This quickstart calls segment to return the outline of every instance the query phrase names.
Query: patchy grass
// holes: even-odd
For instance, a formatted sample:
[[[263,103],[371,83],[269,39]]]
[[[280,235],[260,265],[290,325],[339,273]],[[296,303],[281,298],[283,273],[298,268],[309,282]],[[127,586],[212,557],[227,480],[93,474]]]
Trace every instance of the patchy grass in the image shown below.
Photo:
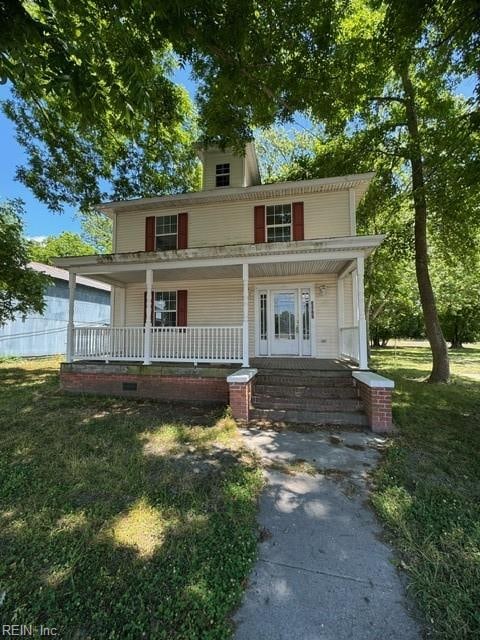
[[[413,595],[431,623],[435,637],[453,640],[480,638],[480,348],[471,347],[451,352],[453,380],[449,385],[431,385],[424,382],[429,372],[430,361],[428,349],[421,347],[403,347],[398,349],[379,349],[374,352],[373,362],[380,372],[395,379],[394,418],[400,432],[393,440],[377,473],[373,501],[378,512],[388,526],[394,543],[401,552],[403,565],[410,575]]]
[[[222,639],[231,635],[230,613],[239,601],[256,552],[255,514],[257,497],[263,481],[256,461],[242,449],[235,423],[228,415],[138,401],[61,395],[58,388],[58,360],[52,359],[6,361],[0,364],[0,598],[1,624],[29,624],[56,627],[63,639]]]

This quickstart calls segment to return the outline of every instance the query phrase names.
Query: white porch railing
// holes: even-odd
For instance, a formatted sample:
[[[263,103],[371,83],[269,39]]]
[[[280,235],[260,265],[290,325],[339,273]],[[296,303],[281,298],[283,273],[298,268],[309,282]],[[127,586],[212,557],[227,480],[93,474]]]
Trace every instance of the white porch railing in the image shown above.
[[[144,356],[144,327],[74,327],[74,353],[73,355],[75,359],[93,359],[112,360],[116,359],[129,360],[143,360]]]
[[[339,350],[342,357],[348,358],[358,363],[359,361],[359,327],[344,327],[339,329]]]
[[[135,327],[77,327],[73,329],[73,360],[103,360],[114,361],[145,360],[145,332],[150,330],[150,361],[166,361],[202,363],[214,362],[219,363],[242,362],[243,346],[243,330],[241,326],[207,327],[153,327],[148,329],[143,326]]]

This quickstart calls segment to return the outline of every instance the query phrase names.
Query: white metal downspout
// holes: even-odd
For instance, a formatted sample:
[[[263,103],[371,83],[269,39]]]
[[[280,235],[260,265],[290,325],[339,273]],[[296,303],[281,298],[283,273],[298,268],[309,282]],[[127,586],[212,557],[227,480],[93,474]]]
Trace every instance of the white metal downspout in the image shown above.
[[[72,363],[75,355],[74,334],[74,312],[75,300],[76,278],[76,273],[70,270],[69,275],[69,299],[68,312],[67,335],[66,356],[66,360],[68,363]]]
[[[249,275],[249,265],[245,262],[242,266],[243,292],[243,358],[242,363],[243,367],[249,367],[249,320],[248,297]]]

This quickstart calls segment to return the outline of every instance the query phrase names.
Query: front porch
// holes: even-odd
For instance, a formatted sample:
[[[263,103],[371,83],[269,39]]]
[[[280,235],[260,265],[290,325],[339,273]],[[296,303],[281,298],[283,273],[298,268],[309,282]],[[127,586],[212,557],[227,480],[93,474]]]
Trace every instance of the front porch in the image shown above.
[[[57,262],[70,269],[70,311],[68,329],[67,362],[62,366],[61,379],[64,390],[169,400],[229,403],[235,418],[245,421],[260,415],[278,421],[324,424],[368,424],[362,403],[369,409],[371,381],[355,381],[356,372],[368,370],[366,327],[364,305],[364,259],[381,242],[381,237],[353,237],[166,251],[62,259]],[[108,327],[75,326],[74,295],[76,274],[85,274],[113,285],[112,322]],[[391,424],[387,406],[379,422],[383,426]]]
[[[267,244],[261,247],[251,245],[168,251],[152,254],[122,254],[65,259],[57,261],[70,269],[70,310],[68,328],[67,361],[94,360],[106,362],[142,362],[146,365],[159,362],[237,364],[248,367],[254,359],[295,357],[299,359],[298,368],[308,367],[310,359],[345,361],[365,370],[368,366],[363,286],[364,259],[381,240],[377,237],[349,237],[323,240]],[[74,315],[74,294],[76,274],[84,274],[111,284],[113,288],[111,326],[76,326]]]

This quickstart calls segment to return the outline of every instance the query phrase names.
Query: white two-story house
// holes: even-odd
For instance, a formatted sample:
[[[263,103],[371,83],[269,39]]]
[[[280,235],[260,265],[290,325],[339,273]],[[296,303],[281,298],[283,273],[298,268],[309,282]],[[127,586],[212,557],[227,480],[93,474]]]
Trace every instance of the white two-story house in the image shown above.
[[[203,188],[199,192],[106,203],[99,209],[113,220],[113,254],[57,259],[56,264],[69,270],[71,299],[67,363],[84,363],[76,368],[76,389],[83,389],[80,373],[101,375],[100,362],[116,365],[121,377],[128,370],[118,364],[136,364],[136,376],[141,366],[176,362],[199,378],[218,365],[231,365],[231,369],[254,370],[270,364],[302,371],[345,362],[345,369],[367,370],[367,339],[364,304],[364,262],[384,237],[356,235],[356,209],[372,178],[372,173],[262,185],[253,143],[247,145],[244,156],[214,148],[204,149],[200,155],[203,167]],[[73,299],[76,274],[106,282],[112,287],[111,327],[75,327]],[[120,390],[134,392],[135,381]],[[154,370],[149,370],[150,386]]]

